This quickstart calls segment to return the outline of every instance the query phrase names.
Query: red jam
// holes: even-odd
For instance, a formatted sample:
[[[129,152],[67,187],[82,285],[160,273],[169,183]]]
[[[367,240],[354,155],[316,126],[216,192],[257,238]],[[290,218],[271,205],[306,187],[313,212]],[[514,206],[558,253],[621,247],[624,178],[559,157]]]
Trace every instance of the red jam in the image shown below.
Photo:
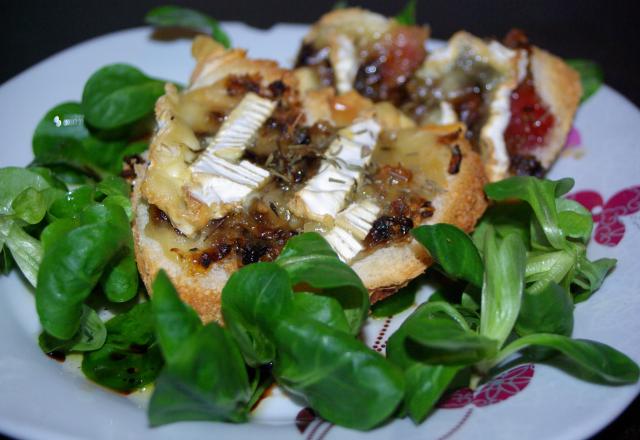
[[[422,63],[426,55],[424,44],[427,37],[427,31],[423,28],[407,26],[399,26],[389,33],[385,35],[383,39],[373,47],[369,55],[360,66],[354,82],[354,88],[362,95],[375,101],[389,100],[393,102],[401,101],[404,95],[402,87],[412,76],[414,72]]]
[[[511,118],[504,136],[508,151],[512,155],[527,153],[544,144],[545,139],[548,133],[555,123],[555,119],[536,92],[532,79],[529,75],[511,94]]]
[[[390,86],[397,86],[402,84],[408,80],[416,69],[422,64],[426,55],[426,51],[424,47],[424,43],[427,37],[426,29],[420,27],[406,26],[402,26],[394,30],[383,67],[382,72],[383,81]]]

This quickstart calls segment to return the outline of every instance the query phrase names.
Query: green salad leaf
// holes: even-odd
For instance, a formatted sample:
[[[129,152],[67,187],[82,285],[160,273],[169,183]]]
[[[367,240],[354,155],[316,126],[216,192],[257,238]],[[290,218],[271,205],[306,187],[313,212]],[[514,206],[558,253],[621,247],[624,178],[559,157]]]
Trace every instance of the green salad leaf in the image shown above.
[[[43,253],[41,243],[16,224],[10,223],[7,234],[4,238],[4,244],[22,273],[32,286],[36,286]],[[0,224],[0,235],[2,235],[3,225]],[[4,223],[1,219],[0,223]]]
[[[558,212],[558,224],[567,237],[574,238],[585,243],[590,239],[593,228],[593,221],[591,213],[579,203],[573,200],[564,198],[556,198],[556,208]]]
[[[139,280],[137,267],[132,246],[123,246],[120,251],[119,255],[115,256],[110,262],[111,268],[105,272],[100,281],[102,289],[109,301],[116,303],[121,303],[126,302],[134,298],[138,291]]]
[[[215,421],[246,422],[248,415],[247,404],[251,397],[251,390],[241,353],[228,331],[213,323],[200,328],[186,339],[175,356],[158,378],[153,395],[149,403],[148,414],[151,427],[181,421],[195,421],[202,420]]]
[[[405,345],[412,358],[424,363],[440,365],[457,365],[462,366],[474,363],[491,356],[497,351],[495,342],[487,338],[461,327],[454,321],[449,318],[430,317],[429,319],[414,319],[407,324]]]
[[[252,391],[252,395],[247,405],[246,406],[252,410],[258,405],[260,401],[271,386],[276,382],[271,373],[271,365],[267,365],[257,369],[249,370],[250,376],[250,384]]]
[[[349,333],[350,329],[344,312],[338,301],[333,298],[319,295],[307,292],[298,292],[293,297],[293,306],[294,310],[291,313],[296,316],[303,317],[320,322],[338,330]]]
[[[406,393],[404,401],[404,408],[415,423],[419,423],[424,420],[457,374],[471,359],[476,359],[485,349],[490,353],[495,353],[495,343],[479,336],[470,330],[464,317],[460,315],[452,305],[443,301],[432,301],[420,305],[391,336],[387,343],[387,358],[403,369],[406,385]],[[455,358],[455,352],[447,350],[449,342],[440,338],[445,337],[445,333],[453,333],[458,340],[454,345],[467,338],[470,343],[463,348],[466,358],[462,357]],[[453,362],[449,365],[437,364],[438,358]],[[436,334],[430,335],[427,327],[436,330]],[[426,344],[420,344],[419,339],[425,340]],[[440,349],[444,346],[445,350]]]
[[[226,48],[231,47],[231,41],[228,35],[222,29],[218,21],[205,14],[195,10],[178,6],[160,6],[149,11],[145,17],[145,22],[153,26],[168,27],[177,27],[188,28],[198,30],[207,29],[210,33],[213,39],[219,42]]]
[[[125,64],[113,64],[103,67],[94,73],[85,84],[82,96],[82,109],[87,122],[94,127],[101,129],[114,129],[135,122],[152,113],[156,100],[164,94],[164,81],[149,77],[135,67]]]
[[[6,275],[11,272],[15,264],[15,263],[8,249],[0,249],[0,274]]]
[[[409,0],[402,10],[395,16],[395,20],[400,24],[408,26],[412,26],[416,24],[416,10],[417,0]]]
[[[28,224],[37,224],[44,218],[47,208],[47,204],[44,198],[43,191],[39,191],[31,187],[29,187],[19,194],[13,201],[12,206],[15,216],[21,220]]]
[[[423,302],[402,324],[398,330],[389,338],[387,345],[387,356],[395,363],[406,370],[416,363],[457,365],[461,366],[472,363],[488,354],[496,352],[496,343],[488,339],[480,336],[469,328],[465,318],[450,304],[444,301]]]
[[[433,225],[424,225],[413,229],[411,233],[417,241],[427,248],[430,254],[448,275],[456,279],[462,279],[478,287],[482,287],[483,271],[483,264],[477,249],[468,235],[455,226],[447,224],[437,224]]]
[[[174,287],[165,272],[162,269],[156,276],[152,289],[153,293],[153,297],[152,306],[155,323],[156,335],[164,357],[169,363],[173,362],[176,358],[184,341],[199,330],[202,326],[202,322],[196,312],[182,301],[178,296]]]
[[[229,331],[238,343],[247,363],[255,368],[273,361],[273,374],[277,381],[295,394],[303,395],[325,419],[342,425],[359,429],[369,429],[388,418],[402,398],[404,388],[401,375],[379,355],[353,337],[353,321],[349,321],[349,310],[360,310],[362,292],[368,296],[361,282],[348,266],[341,262],[322,237],[314,233],[306,233],[289,240],[275,263],[256,263],[244,267],[231,276],[222,293],[222,312]],[[291,286],[313,288],[314,292],[302,291],[294,293]],[[317,273],[309,272],[310,268],[331,279],[322,279]],[[346,288],[350,289],[347,295],[335,290]],[[352,305],[353,300],[360,302]],[[368,300],[363,303],[368,307]]]
[[[371,305],[371,314],[375,317],[389,317],[397,314],[411,307],[415,303],[416,293],[421,284],[421,279],[419,278],[412,281],[406,286],[402,288],[397,292],[390,296]]]
[[[327,242],[318,233],[310,232],[293,237],[289,239],[276,261],[288,274],[293,286],[303,285],[321,290],[320,294],[335,298],[341,305],[344,310],[352,332],[354,334],[358,333],[366,318],[370,305],[368,292],[355,272],[346,264],[340,260]]]
[[[434,401],[427,392],[422,397],[419,383],[414,383],[407,373],[410,369],[415,377],[432,377],[438,395],[447,385],[447,380],[464,370],[451,371],[435,370],[436,367],[472,365],[476,372],[486,373],[518,351],[525,349],[532,355],[560,354],[591,376],[610,383],[625,383],[638,381],[638,367],[632,360],[611,347],[591,341],[569,339],[573,326],[573,303],[591,295],[615,263],[615,259],[603,259],[592,262],[586,258],[586,246],[594,226],[590,213],[575,202],[562,198],[574,184],[571,180],[545,181],[531,177],[517,177],[486,185],[486,192],[489,197],[500,202],[491,207],[474,232],[473,243],[479,248],[484,265],[484,279],[480,304],[478,335],[473,331],[478,307],[476,299],[465,290],[460,296],[435,295],[415,312],[388,341],[389,358],[404,368],[410,393],[405,402],[405,410],[416,420],[428,413]],[[438,248],[436,240],[441,240],[446,252],[451,256],[468,254],[469,240],[447,240],[448,234],[442,231],[441,236],[422,237],[422,241],[437,261],[444,252]],[[483,346],[478,337],[484,337],[494,343],[493,349],[476,352],[477,356],[464,358],[465,349]],[[438,314],[427,308],[448,298],[454,298],[448,313]],[[444,346],[461,358],[458,364],[437,352],[430,352],[435,348],[441,351]],[[459,313],[467,323],[457,326],[454,322],[461,322],[452,311]],[[459,271],[448,269],[449,276],[460,278]],[[476,383],[481,377],[472,375],[470,379]],[[413,398],[418,410],[410,410]],[[512,341],[500,351],[495,352],[508,341]],[[440,233],[432,227],[433,235]]]
[[[483,253],[485,264],[485,276],[482,291],[480,334],[497,341],[499,348],[504,343],[511,332],[520,311],[526,263],[526,250],[523,243],[518,235],[510,235],[500,240],[495,237],[495,231],[488,227],[485,231],[485,248]]]
[[[593,228],[593,221],[590,213],[577,202],[561,197],[573,186],[572,179],[563,179],[555,182],[522,176],[487,185],[487,195],[496,200],[506,200],[519,199],[527,202],[533,214],[527,223],[522,216],[527,212],[519,204],[501,203],[491,209],[489,215],[481,221],[474,234],[476,244],[481,245],[484,228],[497,223],[496,232],[503,235],[508,230],[517,233],[523,238],[528,251],[527,265],[525,279],[528,293],[536,294],[547,288],[550,282],[558,284],[572,293],[574,302],[578,302],[587,298],[600,287],[604,278],[615,265],[616,261],[612,259],[603,259],[593,262],[586,257],[586,247]],[[514,214],[517,209],[517,220],[508,228],[510,214]],[[528,223],[529,234],[524,233]]]
[[[160,272],[154,281],[152,306],[158,341],[166,361],[166,366],[158,378],[155,389],[149,404],[148,412],[151,427],[174,422],[200,420],[242,422],[247,420],[248,406],[253,391],[241,353],[234,339],[227,330],[214,323],[203,325],[194,310],[181,301],[175,289],[164,272]]]
[[[608,273],[616,266],[617,260],[609,258],[604,258],[593,261],[588,260],[585,255],[579,255],[577,259],[577,265],[575,275],[571,287],[574,294],[574,302],[582,302],[589,298],[595,291],[599,289]]]
[[[114,258],[118,257],[126,246],[131,253],[132,240],[129,223],[124,210],[120,207],[96,204],[85,209],[78,217],[79,226],[61,235],[59,240],[47,247],[40,266],[36,294],[36,307],[44,330],[58,339],[69,339],[78,331],[83,304],[110,266]],[[135,291],[117,294],[119,300],[129,299],[135,295]],[[137,282],[137,273],[130,275],[135,275],[136,282],[131,280],[125,284],[128,289]]]
[[[525,336],[512,342],[501,351],[500,356],[503,359],[516,352],[530,346],[539,346],[556,350],[574,362],[581,368],[603,381],[612,384],[634,383],[638,381],[640,371],[637,364],[627,356],[610,346],[594,341],[582,339],[571,339],[565,336],[554,334],[537,333]]]
[[[293,306],[293,295],[289,278],[286,272],[275,263],[255,263],[244,267],[232,275],[222,291],[222,312],[227,328],[236,340],[248,364],[252,366],[258,366],[272,361],[275,356],[275,347],[270,333],[275,327],[280,316],[288,313]]]
[[[501,201],[512,199],[519,199],[528,203],[532,209],[550,245],[556,249],[565,249],[565,234],[559,223],[559,217],[556,205],[556,198],[568,192],[573,185],[573,179],[563,179],[556,181],[545,180],[526,176],[518,176],[485,185],[485,191],[488,197],[494,200]]]
[[[150,302],[144,302],[136,305],[127,312],[116,316],[106,322],[107,337],[105,343],[99,350],[87,352],[83,355],[82,371],[88,378],[97,383],[111,389],[126,393],[133,391],[153,382],[159,374],[164,362],[155,337],[153,316]]]
[[[582,92],[581,103],[590,98],[600,88],[604,81],[604,74],[602,69],[595,61],[584,59],[567,59],[566,62],[579,73],[582,87]]]
[[[43,352],[49,354],[74,352],[91,351],[100,349],[105,344],[107,333],[106,326],[94,309],[84,304],[80,321],[80,326],[78,332],[70,340],[62,340],[52,337],[47,332],[42,332],[39,337],[39,345]]]
[[[122,170],[124,158],[131,155],[139,154],[147,148],[146,142],[132,142],[128,140],[129,135],[116,139],[103,139],[93,132],[86,126],[84,109],[80,103],[72,102],[65,102],[49,110],[39,123],[33,135],[32,143],[35,159],[34,163],[51,168],[59,175],[75,183],[85,183],[81,175],[88,175],[94,178],[100,178],[111,175],[119,174]]]
[[[412,420],[417,424],[422,423],[435,406],[456,376],[461,369],[459,366],[430,365],[415,363],[405,371],[406,389],[405,406],[408,413]]]
[[[522,299],[521,308],[515,328],[516,332],[521,336],[537,333],[552,333],[567,336],[571,335],[573,328],[573,311],[574,305],[569,291],[553,282],[548,282],[543,289],[535,293],[525,290]]]
[[[278,383],[296,394],[302,394],[319,415],[330,422],[351,428],[364,430],[373,428],[388,418],[400,403],[404,394],[404,381],[401,372],[388,362],[383,357],[349,334],[332,328],[317,321],[293,316],[289,316],[282,320],[275,329],[275,343],[277,347],[277,356],[274,362],[273,371]]]
[[[0,168],[0,207],[0,216],[6,216],[15,214],[14,204],[22,195],[26,191],[34,191],[40,193],[53,187],[52,182],[33,169],[14,167]],[[44,200],[40,198],[39,205],[43,204]]]
[[[41,223],[49,206],[59,197],[64,194],[64,185],[54,179],[50,173],[38,168],[26,169],[14,167],[0,168],[0,249],[3,255],[3,269],[7,269],[14,261],[31,285],[35,286],[37,282],[37,276],[43,253],[42,246],[38,239],[26,231],[27,227]]]

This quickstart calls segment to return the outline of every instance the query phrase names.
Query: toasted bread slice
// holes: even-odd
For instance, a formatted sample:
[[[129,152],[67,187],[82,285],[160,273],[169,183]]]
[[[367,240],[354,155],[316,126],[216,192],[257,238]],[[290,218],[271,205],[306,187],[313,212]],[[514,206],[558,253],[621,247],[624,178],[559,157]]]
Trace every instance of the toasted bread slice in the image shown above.
[[[446,46],[433,52],[407,86],[409,98],[399,105],[419,123],[451,121],[451,113],[442,110],[454,110],[457,119],[467,124],[472,145],[481,154],[489,181],[496,181],[515,174],[542,175],[551,165],[564,145],[579,102],[581,91],[579,78],[576,72],[560,59],[534,46],[509,48],[496,41],[484,41],[465,32],[458,32],[451,38]]]
[[[482,189],[486,180],[479,155],[472,151],[461,124],[415,127],[394,108],[355,97],[341,100],[340,118],[330,111],[310,124],[304,121],[314,103],[298,101],[297,82],[290,72],[280,69],[274,76],[260,75],[260,79],[225,108],[203,98],[221,96],[220,87],[236,87],[227,79],[239,77],[234,69],[226,69],[227,75],[204,83],[196,74],[189,89],[180,93],[170,87],[156,106],[158,129],[151,142],[148,164],[137,166],[132,200],[135,215],[133,228],[138,266],[145,284],[149,287],[160,268],[166,271],[183,299],[195,309],[204,321],[221,320],[220,294],[229,276],[243,264],[274,259],[290,235],[312,229],[326,236],[340,257],[352,266],[376,300],[397,289],[424,271],[430,262],[428,253],[408,235],[410,226],[447,221],[469,232],[487,206]],[[330,171],[349,182],[330,177],[325,184],[337,186],[331,194],[335,209],[327,211],[326,206],[312,205],[300,210],[293,209],[293,199],[303,204],[305,191],[313,195],[312,182]],[[279,150],[291,153],[316,148],[313,158],[320,163],[303,169],[300,181],[287,180],[288,165],[277,165]],[[243,176],[220,174],[221,170],[265,170],[269,176],[263,183],[248,187],[241,199],[226,199],[228,187],[238,184],[250,185]],[[218,63],[230,54],[207,44],[208,56],[200,54],[199,72],[208,72],[207,63]],[[208,187],[217,198],[204,199],[194,186],[199,173],[215,181]],[[364,206],[374,206],[364,228],[350,223],[351,215]],[[203,109],[224,109],[223,123],[203,124]],[[261,73],[261,67],[276,68],[267,62],[253,62],[243,57],[242,67],[252,74]],[[257,104],[259,112],[273,112],[269,123],[244,109]],[[204,156],[222,167],[204,171],[200,165]],[[275,81],[282,82],[287,92],[275,94],[268,92]],[[242,142],[238,150],[220,144],[222,138]],[[267,250],[255,248],[257,230],[261,234],[259,242],[269,246]],[[341,162],[362,163],[362,167],[342,168]],[[191,106],[194,89],[198,94],[198,107]],[[322,213],[314,216],[308,213],[319,207]],[[222,188],[215,183],[228,178]],[[329,93],[324,99],[337,99]],[[300,168],[291,172],[298,177]]]
[[[299,75],[304,75],[306,79],[306,87],[320,88],[326,86],[333,86],[339,94],[355,90],[364,96],[375,101],[389,100],[394,101],[400,97],[402,87],[424,60],[426,54],[425,45],[429,32],[427,27],[402,25],[395,20],[360,8],[347,8],[332,11],[322,16],[318,22],[313,25],[304,39],[296,61],[296,67]]]

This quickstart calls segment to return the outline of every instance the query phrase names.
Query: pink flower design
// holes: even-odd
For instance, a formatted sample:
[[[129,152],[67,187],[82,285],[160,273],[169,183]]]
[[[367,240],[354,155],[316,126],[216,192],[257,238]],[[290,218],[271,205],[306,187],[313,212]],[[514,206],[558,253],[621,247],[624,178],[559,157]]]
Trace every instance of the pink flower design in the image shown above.
[[[481,388],[475,395],[473,399],[473,404],[478,407],[482,407],[503,401],[515,395],[527,387],[534,373],[534,364],[528,364],[519,366],[499,375]]]
[[[456,390],[444,396],[437,405],[440,408],[451,409],[462,408],[473,402],[474,395],[473,391],[469,387],[465,387]]]
[[[462,408],[470,404],[479,407],[495,404],[508,399],[526,388],[534,375],[534,364],[526,364],[518,366],[500,374],[478,389],[475,393],[469,388],[462,388],[444,396],[437,405],[440,408],[449,409]]]
[[[295,422],[296,426],[301,434],[304,433],[311,423],[313,423],[316,419],[316,415],[313,409],[309,408],[310,407],[306,407],[299,411],[296,417]]]
[[[565,146],[567,149],[580,147],[582,145],[582,141],[580,132],[574,127],[572,126],[568,134]]]
[[[594,235],[595,241],[600,244],[613,247],[617,245],[622,239],[625,233],[625,226],[619,217],[630,215],[640,211],[640,186],[634,186],[618,192],[605,203],[603,197],[597,191],[589,190],[580,191],[567,197],[580,203],[592,213],[594,223],[598,223]]]

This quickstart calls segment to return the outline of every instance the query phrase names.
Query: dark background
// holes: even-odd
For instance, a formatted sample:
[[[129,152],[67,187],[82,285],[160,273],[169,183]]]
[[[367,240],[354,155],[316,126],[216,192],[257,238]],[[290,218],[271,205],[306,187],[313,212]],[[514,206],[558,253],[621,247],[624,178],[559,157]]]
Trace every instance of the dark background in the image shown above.
[[[418,22],[431,24],[433,38],[446,39],[457,30],[464,29],[482,37],[502,37],[512,26],[524,29],[533,43],[565,58],[586,58],[594,60],[602,66],[607,83],[640,107],[640,74],[638,70],[640,51],[640,16],[636,2],[609,0],[496,0],[492,1],[418,0]],[[90,38],[118,30],[143,25],[143,15],[152,7],[171,2],[147,0],[81,1],[77,0],[53,1],[16,0],[1,2],[0,41],[0,84],[32,65],[61,50]],[[255,27],[268,28],[276,22],[311,23],[333,6],[334,1],[277,0],[228,0],[223,2],[210,0],[173,1],[173,3],[196,8],[220,20],[243,21]],[[640,398],[636,400],[626,412],[596,438],[601,439],[640,439]],[[394,15],[404,6],[405,1],[351,1],[349,5],[361,5],[386,15]]]
[[[466,0],[418,0],[418,22],[431,24],[433,38],[447,39],[454,31],[464,29],[480,36],[503,36],[512,26],[525,29],[534,43],[563,57],[593,59],[603,67],[607,83],[632,100],[636,105],[640,105],[640,83],[637,58],[640,53],[640,28],[636,2],[611,0]],[[118,30],[143,25],[143,15],[151,8],[171,1],[138,0],[86,1],[73,0],[56,1],[13,0],[2,2],[0,33],[0,83],[48,56],[87,39]],[[226,0],[194,0],[172,2],[205,11],[217,19],[243,21],[256,27],[267,28],[277,22],[311,23],[334,5],[335,0]],[[395,15],[406,0],[392,1],[375,0],[363,1],[350,0],[349,5],[364,5],[373,10],[388,15]]]

